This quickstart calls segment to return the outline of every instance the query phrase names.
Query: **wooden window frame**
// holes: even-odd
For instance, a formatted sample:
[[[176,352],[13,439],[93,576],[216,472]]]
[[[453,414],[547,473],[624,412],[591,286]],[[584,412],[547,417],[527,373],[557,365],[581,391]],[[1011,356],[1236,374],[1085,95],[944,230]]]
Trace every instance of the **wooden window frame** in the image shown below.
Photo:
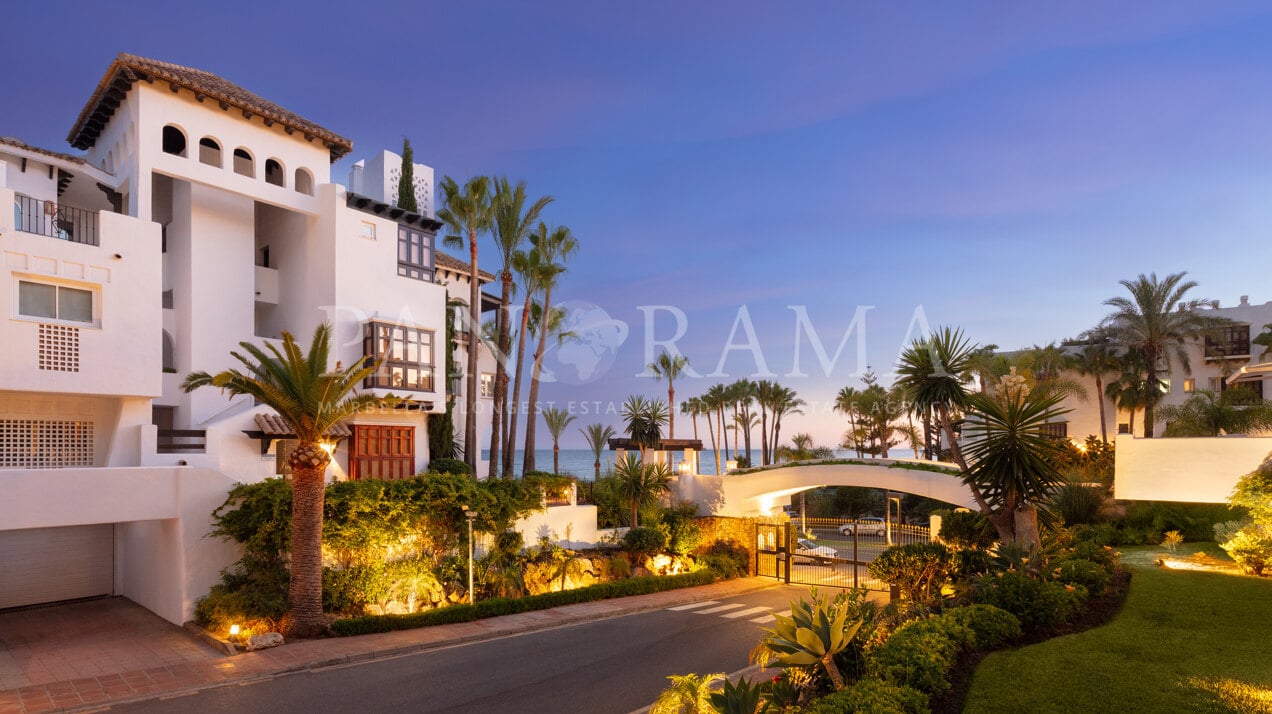
[[[415,477],[415,426],[396,424],[353,424],[349,447],[349,478],[356,480],[364,479],[397,480]]]

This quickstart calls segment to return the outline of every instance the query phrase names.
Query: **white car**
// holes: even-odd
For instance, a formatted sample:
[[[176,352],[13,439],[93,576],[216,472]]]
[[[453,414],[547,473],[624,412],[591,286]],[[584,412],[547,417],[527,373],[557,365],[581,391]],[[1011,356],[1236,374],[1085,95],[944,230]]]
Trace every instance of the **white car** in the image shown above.
[[[802,538],[797,540],[796,547],[793,554],[796,559],[801,558],[813,561],[823,561],[832,559],[838,557],[837,551],[833,548],[826,546],[820,546],[812,541]]]
[[[864,517],[852,522],[846,523],[839,527],[839,532],[843,535],[853,535],[855,531],[859,535],[871,535],[882,537],[886,535],[887,526],[882,518],[874,517]]]

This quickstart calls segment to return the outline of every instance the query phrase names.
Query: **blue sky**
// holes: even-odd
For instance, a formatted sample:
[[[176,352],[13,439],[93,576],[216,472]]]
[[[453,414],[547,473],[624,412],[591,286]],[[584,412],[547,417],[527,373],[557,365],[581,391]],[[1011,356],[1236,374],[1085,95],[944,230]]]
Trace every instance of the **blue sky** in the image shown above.
[[[557,197],[548,219],[571,227],[583,245],[559,291],[561,299],[594,303],[632,327],[612,369],[588,385],[548,385],[544,396],[555,401],[621,399],[630,392],[664,393],[658,383],[634,378],[644,361],[642,305],[672,305],[684,311],[690,328],[678,345],[703,373],[716,368],[741,305],[746,306],[771,369],[815,405],[857,379],[854,344],[826,378],[805,343],[802,378],[790,378],[795,326],[793,306],[802,306],[831,350],[861,304],[876,306],[866,314],[868,362],[886,373],[919,306],[930,324],[959,324],[977,341],[1013,348],[1069,337],[1099,321],[1121,278],[1188,270],[1204,297],[1265,303],[1272,186],[1272,9],[1258,3],[1062,4],[979,3],[933,9],[929,3],[637,3],[308,3],[291,7],[262,3],[138,3],[23,3],[6,9],[6,32],[0,134],[66,151],[65,134],[115,53],[126,51],[213,71],[354,140],[354,159],[411,138],[418,159],[455,178],[494,173],[527,180],[531,192]],[[837,416],[811,415],[787,424],[831,444],[845,426]],[[749,352],[735,350],[724,363],[731,380],[756,370]],[[679,383],[678,396],[693,395],[719,379]],[[332,170],[343,183],[351,158]]]

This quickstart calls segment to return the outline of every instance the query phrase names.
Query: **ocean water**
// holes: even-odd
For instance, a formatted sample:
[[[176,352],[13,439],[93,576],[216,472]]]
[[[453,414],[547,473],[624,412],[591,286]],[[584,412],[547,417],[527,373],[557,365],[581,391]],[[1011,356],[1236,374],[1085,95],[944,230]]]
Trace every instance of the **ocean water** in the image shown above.
[[[575,476],[585,480],[591,480],[594,476],[594,454],[588,449],[563,449],[559,453],[560,473]],[[706,475],[716,475],[715,457],[713,450],[707,449],[699,453],[699,473]],[[549,448],[535,450],[535,469],[549,472],[553,470],[553,451]],[[615,452],[607,450],[601,454],[601,473],[605,474],[613,465]],[[514,462],[515,473],[521,474],[523,460],[523,451],[518,448]],[[836,450],[836,458],[847,458],[851,456],[851,452],[844,450]],[[753,464],[759,462],[759,449],[752,449]],[[482,453],[483,460],[489,459],[489,451],[484,449]],[[675,463],[680,462],[681,454],[675,454]]]

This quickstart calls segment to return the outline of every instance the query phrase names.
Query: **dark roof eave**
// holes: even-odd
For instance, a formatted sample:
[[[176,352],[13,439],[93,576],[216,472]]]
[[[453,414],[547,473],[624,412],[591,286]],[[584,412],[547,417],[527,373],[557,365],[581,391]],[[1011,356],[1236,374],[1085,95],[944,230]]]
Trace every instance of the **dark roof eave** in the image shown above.
[[[346,205],[350,208],[375,216],[392,220],[402,225],[419,228],[435,234],[443,226],[441,222],[420,213],[406,211],[394,205],[379,201],[370,197],[348,191],[346,191]]]

